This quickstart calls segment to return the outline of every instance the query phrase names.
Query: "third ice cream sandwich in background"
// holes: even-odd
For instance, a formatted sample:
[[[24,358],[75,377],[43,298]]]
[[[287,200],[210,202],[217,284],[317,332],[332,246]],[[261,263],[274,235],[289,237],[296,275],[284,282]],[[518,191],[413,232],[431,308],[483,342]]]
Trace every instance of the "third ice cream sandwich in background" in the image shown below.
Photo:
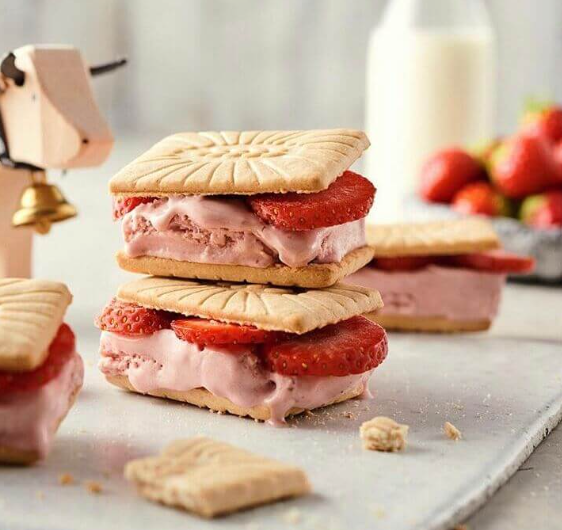
[[[115,298],[103,309],[96,322],[102,331],[100,345],[100,369],[110,383],[132,391],[186,402],[219,411],[279,423],[289,415],[343,401],[358,396],[366,390],[371,373],[387,356],[387,343],[385,330],[361,315],[380,308],[382,299],[377,291],[340,283],[321,290],[284,288],[238,283],[212,283],[180,279],[148,277],[120,286]]]
[[[429,222],[413,224],[367,226],[367,238],[375,253],[375,259],[368,265],[348,278],[349,283],[379,289],[385,306],[367,316],[389,330],[404,330],[438,332],[482,331],[488,329],[498,310],[502,290],[507,274],[527,273],[534,267],[534,261],[530,258],[518,256],[499,250],[500,243],[490,223],[481,218],[466,218],[461,220]]]
[[[121,220],[125,246],[118,256],[118,264],[127,271],[163,276],[320,288],[332,285],[359,269],[372,259],[373,251],[366,245],[364,220],[373,203],[376,188],[367,179],[348,170],[370,144],[364,132],[345,129],[300,131],[206,132],[176,134],[164,139],[120,171],[110,181],[110,190],[114,199],[114,217]]]

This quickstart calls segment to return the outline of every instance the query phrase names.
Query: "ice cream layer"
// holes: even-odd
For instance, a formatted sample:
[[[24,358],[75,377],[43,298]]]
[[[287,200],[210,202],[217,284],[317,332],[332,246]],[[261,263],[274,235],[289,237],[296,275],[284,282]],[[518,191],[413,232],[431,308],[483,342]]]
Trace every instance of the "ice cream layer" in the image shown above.
[[[363,219],[331,227],[302,231],[281,230],[265,223],[251,211],[241,198],[218,198],[199,196],[173,196],[137,206],[123,217],[123,230],[126,254],[132,257],[151,256],[198,263],[229,264],[245,265],[255,267],[267,267],[277,263],[282,263],[291,267],[302,267],[312,262],[321,263],[337,263],[351,251],[365,245],[365,224]]]
[[[0,396],[0,446],[7,447],[19,450],[37,452],[40,458],[46,457],[56,431],[61,420],[67,412],[72,398],[82,385],[84,369],[82,358],[75,352],[56,377],[36,390],[16,392],[7,396]]]
[[[339,377],[286,376],[271,372],[264,368],[257,355],[248,348],[241,346],[235,355],[220,347],[201,347],[177,338],[172,330],[162,330],[153,334],[135,338],[104,331],[101,336],[100,348],[102,357],[99,366],[104,375],[127,376],[131,384],[138,392],[146,393],[160,389],[187,391],[197,388],[204,388],[213,394],[225,398],[242,407],[267,406],[271,412],[271,422],[275,424],[282,423],[287,412],[292,408],[313,409],[332,401],[341,395],[358,387],[366,388],[371,371],[362,374]]]
[[[505,278],[503,274],[490,273],[461,268],[453,268],[431,265],[415,271],[381,271],[369,265],[347,278],[346,282],[379,290],[385,306],[380,310],[380,314],[428,317],[444,317],[450,320],[466,321],[471,320],[493,319],[497,312]]]

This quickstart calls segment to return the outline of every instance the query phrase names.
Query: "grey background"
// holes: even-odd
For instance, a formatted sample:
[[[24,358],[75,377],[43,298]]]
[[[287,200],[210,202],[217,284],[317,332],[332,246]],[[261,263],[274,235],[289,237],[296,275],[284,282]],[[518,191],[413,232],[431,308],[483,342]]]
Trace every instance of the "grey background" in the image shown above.
[[[113,124],[121,133],[154,131],[162,134],[180,130],[351,126],[362,127],[364,102],[364,67],[368,35],[380,16],[386,0],[102,0],[88,1],[66,0],[0,0],[0,52],[31,42],[72,43],[81,48],[90,62],[98,62],[125,53],[131,61],[128,71],[96,82],[103,106]],[[562,3],[558,0],[487,0],[498,38],[498,130],[505,133],[515,124],[522,99],[529,94],[562,96]]]

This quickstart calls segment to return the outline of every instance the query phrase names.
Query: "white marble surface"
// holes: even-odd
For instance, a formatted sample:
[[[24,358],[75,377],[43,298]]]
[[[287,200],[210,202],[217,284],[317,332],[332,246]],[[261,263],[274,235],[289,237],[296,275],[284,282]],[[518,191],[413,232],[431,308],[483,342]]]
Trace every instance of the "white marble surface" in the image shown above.
[[[121,146],[104,169],[74,173],[60,182],[81,213],[80,219],[54,227],[51,235],[36,242],[36,275],[67,280],[76,297],[68,318],[79,334],[80,348],[88,363],[87,385],[62,429],[50,460],[34,469],[0,470],[0,530],[77,530],[91,528],[188,528],[301,528],[308,529],[419,528],[445,528],[477,506],[505,476],[505,469],[520,459],[541,434],[543,424],[557,415],[562,398],[562,289],[510,284],[506,290],[500,314],[490,333],[470,336],[391,336],[391,354],[374,378],[375,400],[347,403],[308,419],[297,420],[291,428],[279,430],[230,417],[213,415],[194,408],[121,393],[106,386],[95,368],[97,334],[91,323],[95,313],[128,275],[117,270],[111,256],[120,244],[119,230],[110,220],[110,202],[105,192],[108,174],[150,145],[154,137]],[[121,478],[121,468],[126,459],[158,450],[170,439],[203,432],[279,458],[302,464],[310,474],[317,493],[311,498],[260,509],[211,523],[139,500]],[[560,528],[562,435],[555,431],[507,485],[470,520],[474,528],[527,530],[539,517],[542,529]],[[404,454],[386,455],[363,452],[356,432],[362,420],[380,414],[392,416],[411,425],[410,446]],[[440,428],[449,419],[463,431],[466,439],[455,444],[443,438]],[[99,497],[87,494],[81,482],[92,479],[101,481],[105,492]],[[58,485],[59,473],[71,471],[80,484],[64,488]],[[354,418],[342,416],[343,411],[352,411]]]
[[[97,331],[80,317],[72,322],[80,336],[80,349],[87,362],[87,378],[83,393],[63,426],[50,459],[33,469],[0,469],[0,528],[14,530],[72,530],[108,528],[170,528],[186,525],[190,528],[286,528],[289,520],[297,519],[295,528],[363,529],[367,526],[383,529],[447,529],[477,508],[518,465],[558,419],[562,408],[562,345],[556,328],[539,328],[537,323],[556,310],[560,292],[545,292],[536,288],[509,286],[501,317],[492,333],[486,335],[446,336],[391,335],[391,355],[372,380],[373,400],[355,401],[292,422],[289,428],[281,429],[155,399],[123,393],[108,386],[96,369]],[[141,501],[121,477],[123,463],[132,457],[153,453],[175,437],[207,434],[305,467],[314,485],[315,495],[309,498],[257,509],[214,522],[201,521],[186,514]],[[527,490],[532,479],[531,492],[543,486],[539,479],[558,473],[558,480],[549,478],[549,496],[541,497],[541,507],[550,506],[550,516],[561,516],[554,499],[561,493],[559,466],[549,466],[560,458],[559,442],[545,459],[525,464],[515,479],[520,491],[503,493],[475,518],[479,528],[517,528],[528,528],[518,495],[527,495],[538,504],[539,499]],[[382,413],[410,425],[410,445],[403,454],[366,453],[361,447],[357,429],[363,420]],[[447,419],[461,429],[465,439],[457,443],[447,440],[440,429]],[[537,321],[530,320],[527,329],[515,308],[520,303],[532,308]],[[86,493],[83,481],[99,480],[105,489],[100,497]],[[71,472],[78,483],[64,488],[57,483],[61,472]]]

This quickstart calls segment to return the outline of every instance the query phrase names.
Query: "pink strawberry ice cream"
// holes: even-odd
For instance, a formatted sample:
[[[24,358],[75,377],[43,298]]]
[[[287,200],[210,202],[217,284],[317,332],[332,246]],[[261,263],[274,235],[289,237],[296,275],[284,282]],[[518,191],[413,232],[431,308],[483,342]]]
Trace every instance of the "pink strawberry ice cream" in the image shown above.
[[[362,391],[366,390],[372,370],[359,375],[318,377],[307,376],[291,377],[271,372],[263,367],[257,355],[241,345],[238,354],[228,353],[224,348],[207,346],[201,347],[178,338],[173,331],[168,329],[136,338],[104,331],[101,336],[100,348],[102,357],[99,366],[103,374],[110,376],[127,376],[131,384],[138,392],[147,393],[159,389],[187,391],[197,388],[204,388],[215,395],[226,398],[235,404],[243,407],[268,406],[271,412],[271,422],[275,424],[283,423],[285,415],[291,408],[311,409],[329,403],[348,391],[358,388]]]
[[[83,384],[83,363],[81,357],[75,352],[56,377],[36,390],[16,392],[7,396],[0,396],[0,447],[37,453],[38,457],[42,458],[47,455],[59,423],[66,414],[71,405],[71,401]]]
[[[330,227],[304,231],[289,231],[279,229],[265,223],[249,209],[241,198],[215,198],[207,196],[173,196],[166,198],[160,198],[150,203],[141,204],[125,215],[123,219],[123,233],[125,241],[125,252],[129,257],[150,256],[199,263],[232,264],[264,268],[279,263],[294,267],[300,267],[312,263],[336,263],[353,250],[365,245],[365,224],[363,219]]]
[[[367,266],[347,278],[346,282],[379,290],[385,306],[378,312],[384,315],[393,315],[423,317],[442,317],[455,321],[492,320],[496,315],[500,300],[502,287],[505,281],[505,275],[467,269],[431,265],[415,271],[383,271],[371,266]]]

